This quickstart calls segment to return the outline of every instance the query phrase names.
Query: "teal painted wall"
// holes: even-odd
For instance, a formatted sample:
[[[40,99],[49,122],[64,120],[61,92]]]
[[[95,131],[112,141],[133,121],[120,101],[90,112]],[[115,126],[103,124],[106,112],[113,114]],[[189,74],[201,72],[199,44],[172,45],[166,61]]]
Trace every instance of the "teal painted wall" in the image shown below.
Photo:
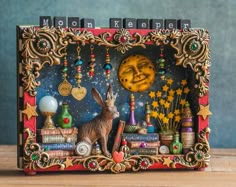
[[[235,48],[236,0],[173,0],[108,0],[61,0],[0,0],[0,86],[0,144],[16,144],[16,25],[38,25],[40,15],[59,16],[74,16],[95,18],[96,26],[109,27],[109,17],[152,18],[176,18],[180,19],[187,18],[192,20],[192,26],[196,28],[204,28],[208,29],[211,35],[211,41],[210,45],[211,51],[211,59],[212,65],[211,69],[210,98],[210,107],[213,115],[210,119],[210,127],[212,131],[210,137],[210,142],[212,147],[236,147],[236,141],[235,134],[236,130],[235,119],[236,103],[233,96],[236,92],[236,63],[235,61],[236,57]]]

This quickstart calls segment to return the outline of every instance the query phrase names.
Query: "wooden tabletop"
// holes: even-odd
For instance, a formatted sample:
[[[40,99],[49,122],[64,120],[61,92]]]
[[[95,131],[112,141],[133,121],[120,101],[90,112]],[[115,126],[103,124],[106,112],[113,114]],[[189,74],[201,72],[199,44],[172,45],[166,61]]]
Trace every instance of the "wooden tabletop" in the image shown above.
[[[166,171],[160,170],[131,173],[122,173],[118,174],[106,173],[96,173],[76,171],[70,172],[57,172],[39,173],[35,176],[25,176],[23,171],[16,168],[16,146],[10,146],[0,145],[0,187],[8,187],[12,186],[21,187],[46,187],[44,186],[53,187],[60,187],[64,186],[77,187],[116,187],[120,186],[125,187],[152,187],[156,186],[165,187],[190,187],[194,186],[203,187],[236,187],[236,149],[211,149],[211,159],[210,166],[203,171],[184,170],[178,171]]]

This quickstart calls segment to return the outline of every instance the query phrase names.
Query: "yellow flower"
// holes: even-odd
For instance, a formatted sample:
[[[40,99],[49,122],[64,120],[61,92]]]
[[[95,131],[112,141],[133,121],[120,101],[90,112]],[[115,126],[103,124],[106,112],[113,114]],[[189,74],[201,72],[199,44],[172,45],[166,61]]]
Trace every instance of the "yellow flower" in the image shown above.
[[[161,120],[166,116],[162,113],[159,114],[159,119]]]
[[[176,91],[177,96],[178,95],[181,95],[182,93],[182,91],[179,87]]]
[[[168,115],[168,118],[171,119],[175,116],[174,115],[171,111]]]
[[[166,91],[170,88],[166,85],[164,85],[162,88],[163,91]]]
[[[168,96],[167,99],[170,103],[171,102],[174,100],[174,97],[172,96]]]
[[[158,102],[157,101],[153,101],[152,104],[153,108],[157,108],[158,106]]]
[[[177,116],[175,116],[175,120],[173,121],[177,122],[180,122],[181,118],[179,115]]]
[[[150,97],[153,98],[155,97],[155,92],[153,91],[152,90],[149,94]]]
[[[158,116],[158,115],[157,111],[151,111],[151,116],[155,118],[159,117]]]
[[[175,91],[172,89],[170,90],[168,91],[170,92],[168,92],[170,96],[174,96]]]
[[[179,115],[180,114],[180,110],[178,109],[177,108],[174,112],[175,115]]]
[[[181,82],[181,85],[185,86],[187,84],[187,80],[185,79],[184,78]]]
[[[162,95],[162,92],[158,91],[157,90],[156,95],[159,99]]]
[[[187,94],[191,91],[190,90],[187,86],[185,89],[184,87],[184,93]]]
[[[170,107],[170,103],[169,102],[165,102],[164,105],[164,106],[166,109]]]
[[[181,99],[180,103],[183,107],[185,105],[186,101],[185,99]]]
[[[169,119],[166,117],[163,118],[163,123],[166,124],[170,123],[169,122]]]
[[[173,81],[174,80],[170,78],[168,79],[167,80],[167,84],[172,85]]]
[[[165,101],[164,99],[160,99],[160,104],[163,105],[164,105]]]

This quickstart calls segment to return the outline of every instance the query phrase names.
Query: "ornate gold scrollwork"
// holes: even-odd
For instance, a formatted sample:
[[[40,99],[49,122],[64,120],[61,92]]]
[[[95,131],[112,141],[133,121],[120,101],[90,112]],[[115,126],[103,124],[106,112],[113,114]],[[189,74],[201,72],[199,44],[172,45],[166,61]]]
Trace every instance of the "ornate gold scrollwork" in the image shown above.
[[[139,46],[145,48],[146,48],[145,44],[146,42],[145,37],[143,37],[138,33],[133,34],[133,36],[130,34],[128,30],[124,29],[120,29],[113,35],[113,39],[111,39],[111,37],[112,35],[108,32],[103,33],[98,36],[95,36],[96,40],[96,41],[98,44],[99,45],[103,45],[107,47],[114,48],[115,48],[123,54],[128,50],[133,47],[135,47]]]
[[[175,54],[176,61],[176,65],[181,65],[185,68],[189,65],[195,74],[195,77],[199,84],[195,86],[199,88],[199,97],[203,96],[207,93],[208,89],[208,85],[210,73],[209,74],[210,60],[209,40],[210,38],[208,31],[203,29],[195,30],[192,29],[188,30],[183,30],[180,36],[172,38],[175,39],[171,42],[171,46],[177,51],[177,54]]]
[[[124,172],[127,170],[137,171],[141,170],[145,170],[154,164],[161,163],[159,164],[165,165],[170,168],[176,168],[176,164],[182,165],[187,168],[202,168],[207,166],[210,160],[210,146],[207,139],[207,135],[211,130],[208,128],[204,128],[199,134],[199,138],[200,142],[195,144],[186,155],[159,155],[155,156],[143,155],[133,155],[127,158],[125,158],[119,162],[115,162],[112,158],[107,157],[103,155],[94,155],[82,158],[76,157],[77,156],[72,157],[69,166],[82,165],[86,168],[92,171],[102,171],[109,170],[114,173]],[[48,154],[42,150],[39,144],[34,143],[35,135],[32,131],[27,128],[23,131],[27,134],[27,137],[24,148],[24,161],[25,167],[31,170],[44,169],[49,168],[53,166],[58,166],[63,171],[66,167],[66,158],[50,158]]]

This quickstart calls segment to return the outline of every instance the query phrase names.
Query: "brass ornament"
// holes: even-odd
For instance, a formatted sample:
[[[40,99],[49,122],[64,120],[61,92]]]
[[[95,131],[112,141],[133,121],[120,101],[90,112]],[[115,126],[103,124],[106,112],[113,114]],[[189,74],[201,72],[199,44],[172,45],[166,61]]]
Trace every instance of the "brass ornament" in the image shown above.
[[[76,87],[72,89],[71,93],[74,98],[80,101],[81,100],[85,97],[87,93],[87,89],[84,87]]]
[[[212,115],[212,114],[209,109],[210,105],[209,104],[205,106],[204,105],[200,105],[200,109],[198,113],[196,114],[202,116],[202,117],[205,121],[207,117],[211,115]]]
[[[61,96],[66,96],[70,95],[72,87],[72,85],[66,80],[68,79],[64,79],[59,85],[58,87],[58,91]]]
[[[50,158],[47,153],[42,150],[39,144],[34,143],[36,135],[28,127],[23,131],[26,133],[27,137],[24,147],[24,168],[27,168],[31,170],[44,169],[49,168],[54,166],[58,166],[62,170],[71,166],[80,165],[92,171],[102,171],[109,170],[114,173],[124,172],[128,170],[136,171],[143,170],[147,169],[154,164],[159,163],[166,166],[170,168],[176,168],[176,163],[187,168],[202,168],[208,166],[210,159],[210,146],[208,142],[207,135],[210,131],[210,129],[206,128],[200,131],[198,138],[199,138],[199,142],[194,145],[186,155],[157,155],[153,156],[145,155],[133,155],[116,162],[113,158],[107,157],[103,155],[93,155],[86,157],[74,156],[70,158]]]

